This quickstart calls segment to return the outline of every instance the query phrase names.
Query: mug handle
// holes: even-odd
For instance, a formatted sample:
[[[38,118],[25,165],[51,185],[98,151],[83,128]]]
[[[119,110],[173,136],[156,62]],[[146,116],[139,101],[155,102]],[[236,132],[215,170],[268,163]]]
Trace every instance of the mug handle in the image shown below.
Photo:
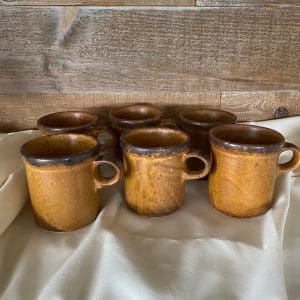
[[[92,164],[92,170],[94,178],[94,181],[96,188],[100,189],[105,186],[109,186],[114,184],[118,182],[121,177],[121,172],[119,168],[113,163],[109,161],[101,160],[97,160],[99,161],[93,161]],[[101,175],[99,168],[100,165],[109,165],[114,169],[115,173],[115,175],[114,176],[110,178],[106,178]]]
[[[160,127],[164,127],[174,129],[180,130],[181,129],[179,123],[172,119],[161,119],[158,124],[157,126]]]
[[[191,153],[187,153],[183,154],[183,161],[184,167],[183,172],[184,180],[188,180],[199,179],[204,177],[208,175],[211,169],[211,160],[198,152],[189,152]],[[189,158],[196,158],[203,162],[204,164],[204,168],[201,170],[197,171],[193,171],[189,170],[186,163]]]
[[[283,147],[281,151],[281,153],[290,150],[293,152],[293,156],[291,160],[287,162],[282,164],[278,164],[278,170],[277,174],[279,175],[296,169],[299,167],[300,167],[300,149],[295,145],[291,143],[288,143],[286,142]]]
[[[112,130],[111,130],[106,126],[99,126],[99,127],[95,129],[92,131],[92,135],[97,139],[100,144],[100,153],[113,151],[112,150],[115,148],[116,142],[116,136]],[[108,135],[111,140],[109,143],[103,143],[103,135],[107,137]]]

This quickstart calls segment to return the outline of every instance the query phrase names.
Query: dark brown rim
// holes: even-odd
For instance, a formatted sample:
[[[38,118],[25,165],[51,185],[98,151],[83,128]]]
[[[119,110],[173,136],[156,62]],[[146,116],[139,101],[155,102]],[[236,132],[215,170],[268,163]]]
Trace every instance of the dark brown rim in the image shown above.
[[[149,125],[155,125],[160,119],[162,115],[161,111],[160,110],[157,106],[150,104],[145,103],[142,103],[138,104],[133,104],[117,107],[112,109],[109,113],[109,118],[112,123],[118,125],[132,127],[142,125],[146,126]],[[128,108],[139,108],[142,107],[154,109],[155,109],[157,113],[157,116],[138,120],[126,119],[118,117],[116,114],[121,111]]]
[[[46,115],[38,119],[37,124],[38,129],[42,131],[48,132],[54,134],[61,134],[70,132],[83,131],[95,126],[98,122],[98,116],[95,115],[91,113],[83,111],[59,111],[61,112],[57,112]],[[57,117],[58,116],[63,115],[67,115],[68,113],[70,115],[79,114],[88,116],[91,120],[81,125],[75,126],[63,127],[65,126],[57,126],[53,127],[45,124],[49,118]]]
[[[121,135],[120,140],[120,144],[123,150],[124,151],[131,152],[136,154],[145,155],[154,155],[165,156],[173,154],[180,153],[188,149],[190,140],[188,135],[184,132],[179,130],[168,128],[164,128],[151,127],[147,128],[135,129],[126,132]],[[160,131],[161,132],[177,134],[185,138],[185,142],[173,145],[161,147],[147,147],[137,146],[130,143],[126,141],[126,138],[131,135],[134,135],[140,133],[149,133],[149,134]]]
[[[41,136],[33,139],[25,143],[20,149],[20,151],[25,160],[31,164],[37,166],[48,166],[62,164],[68,166],[77,164],[82,162],[88,159],[98,156],[99,153],[100,145],[98,141],[92,137],[86,135],[80,134],[60,134],[62,135],[45,136]],[[34,155],[27,150],[27,147],[31,144],[35,142],[39,139],[54,139],[62,136],[66,136],[74,138],[87,139],[95,143],[95,146],[88,150],[74,154],[64,156],[54,157],[49,157],[45,156],[43,157]]]
[[[223,125],[217,126],[213,128],[209,131],[209,135],[211,143],[224,148],[232,150],[244,151],[245,152],[266,153],[277,152],[283,147],[285,140],[284,136],[280,133],[272,129],[260,126],[243,124],[236,124],[232,125]],[[278,141],[273,143],[261,143],[253,144],[234,142],[218,137],[218,135],[225,130],[244,130],[256,130],[266,134],[273,134],[274,138],[278,138]]]
[[[211,109],[191,109],[179,113],[180,120],[185,124],[189,126],[198,127],[212,127],[224,124],[232,124],[236,123],[237,119],[236,115],[228,111],[223,110]],[[218,121],[216,120],[211,122],[205,121],[192,120],[186,116],[188,114],[192,112],[204,112],[209,113],[211,112],[218,113],[221,115],[228,117],[228,120],[224,121]]]

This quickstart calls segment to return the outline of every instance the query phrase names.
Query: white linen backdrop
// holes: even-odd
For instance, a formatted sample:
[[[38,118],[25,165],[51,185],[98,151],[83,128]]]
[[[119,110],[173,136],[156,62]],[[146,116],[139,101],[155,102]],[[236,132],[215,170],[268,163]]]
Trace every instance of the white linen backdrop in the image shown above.
[[[33,219],[30,206],[27,202],[20,214],[16,217],[27,197],[24,172],[18,152],[20,145],[38,132],[31,131],[0,135],[0,299],[7,299],[135,299],[139,300],[178,299],[300,299],[300,178],[298,173],[282,175],[278,178],[275,194],[275,204],[264,216],[248,219],[239,219],[226,216],[213,209],[207,199],[207,182],[197,180],[186,183],[186,197],[184,206],[176,214],[158,218],[141,216],[129,210],[124,203],[121,184],[101,190],[100,197],[106,204],[95,221],[87,227],[73,232],[63,233],[49,232],[40,228]],[[300,116],[286,119],[261,122],[256,124],[273,128],[283,133],[288,141],[300,145]]]

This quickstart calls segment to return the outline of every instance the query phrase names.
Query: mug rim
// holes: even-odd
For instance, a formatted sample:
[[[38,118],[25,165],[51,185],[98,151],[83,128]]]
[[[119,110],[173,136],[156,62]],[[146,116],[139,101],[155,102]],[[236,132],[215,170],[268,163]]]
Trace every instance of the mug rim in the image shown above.
[[[162,115],[162,113],[158,107],[152,104],[144,103],[138,103],[134,104],[130,104],[116,107],[111,109],[109,113],[109,118],[112,123],[119,124],[124,126],[128,126],[143,125],[152,124],[159,121]],[[120,111],[129,108],[133,108],[144,107],[154,109],[155,109],[157,114],[156,116],[142,119],[130,119],[119,117],[115,114]]]
[[[285,140],[284,136],[279,132],[275,130],[266,127],[254,125],[246,124],[229,124],[227,125],[220,125],[213,128],[209,130],[209,136],[211,144],[215,144],[215,145],[223,147],[230,150],[236,150],[245,152],[266,153],[278,152],[282,148],[284,144]],[[248,143],[233,141],[231,141],[227,138],[228,139],[217,136],[225,130],[244,130],[249,132],[254,130],[263,133],[268,134],[272,134],[277,141],[269,143],[265,143],[261,142],[257,143]]]
[[[224,124],[230,124],[230,123],[234,124],[237,120],[237,116],[229,111],[216,109],[208,109],[194,108],[196,109],[191,109],[180,112],[179,115],[180,119],[187,125],[193,126],[196,127],[212,127]],[[186,115],[191,112],[210,113],[217,113],[224,116],[228,117],[228,120],[224,121],[212,120],[211,122],[209,121],[194,120],[192,119],[187,117]]]
[[[30,140],[21,146],[20,151],[22,155],[24,160],[30,164],[36,166],[47,166],[62,165],[69,166],[78,164],[88,159],[95,157],[99,154],[100,145],[99,141],[92,137],[82,134],[59,134],[57,135],[50,135],[40,136]],[[58,139],[63,137],[67,137],[71,139],[84,139],[89,140],[95,145],[88,150],[75,153],[68,155],[64,155],[53,157],[55,156],[44,156],[33,154],[27,149],[31,144],[36,142],[41,139],[50,140]]]
[[[45,115],[41,117],[37,120],[37,125],[38,129],[44,132],[48,132],[52,134],[65,134],[63,133],[73,132],[90,128],[91,127],[96,126],[98,122],[98,116],[92,113],[84,111],[58,111],[60,112],[56,112]],[[64,115],[73,116],[74,114],[87,115],[90,119],[91,120],[83,124],[75,126],[50,126],[44,123],[48,120],[48,119],[62,115]]]
[[[142,155],[150,155],[166,156],[183,152],[188,149],[190,140],[189,136],[183,131],[175,129],[158,127],[150,127],[148,128],[144,128],[134,129],[126,132],[121,135],[120,140],[120,144],[123,151],[129,152]],[[156,132],[178,134],[186,140],[181,143],[177,143],[173,145],[158,147],[137,146],[129,142],[125,139],[129,136],[141,133],[146,133],[150,134]]]

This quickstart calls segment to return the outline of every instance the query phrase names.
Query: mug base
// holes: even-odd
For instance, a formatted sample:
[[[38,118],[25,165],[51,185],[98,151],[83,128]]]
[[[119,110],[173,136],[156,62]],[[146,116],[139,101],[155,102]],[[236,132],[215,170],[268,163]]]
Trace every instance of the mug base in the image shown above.
[[[139,211],[131,206],[130,205],[127,201],[126,203],[127,207],[133,212],[143,216],[152,217],[162,217],[170,215],[175,213],[182,208],[182,205],[179,206],[174,209],[174,208],[167,211],[165,211],[154,213],[139,212]]]
[[[92,223],[97,217],[100,212],[101,209],[99,209],[99,210],[94,218],[85,223],[78,226],[75,226],[67,228],[59,228],[52,225],[44,221],[34,213],[33,214],[35,222],[43,229],[47,231],[56,232],[65,232],[74,231],[85,227]]]
[[[258,217],[265,214],[272,206],[272,203],[269,205],[263,208],[259,213],[253,214],[238,214],[222,210],[218,208],[214,205],[212,200],[210,198],[209,201],[213,208],[219,212],[223,214],[231,217],[244,219],[247,218],[253,218]]]

